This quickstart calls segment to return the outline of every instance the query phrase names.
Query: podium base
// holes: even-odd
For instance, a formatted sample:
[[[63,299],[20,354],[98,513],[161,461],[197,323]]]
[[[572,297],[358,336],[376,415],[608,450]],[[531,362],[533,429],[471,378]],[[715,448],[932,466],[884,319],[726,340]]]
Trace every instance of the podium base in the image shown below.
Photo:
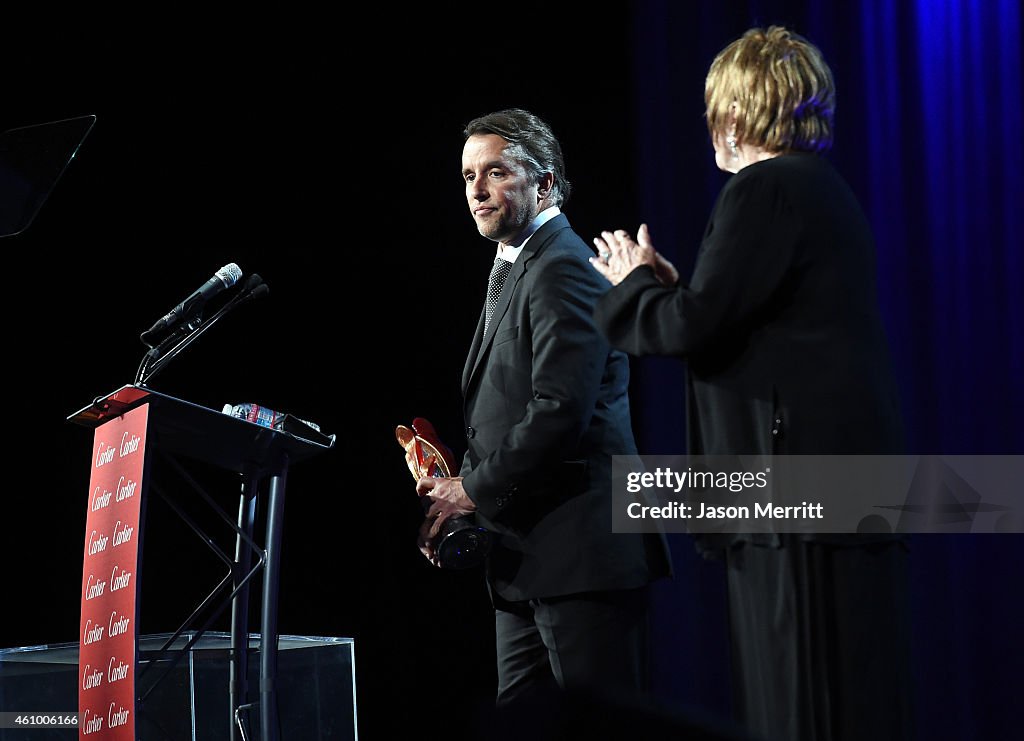
[[[229,661],[230,637],[228,633],[206,632],[160,682],[153,682],[170,667],[174,649],[183,649],[193,634],[179,636],[170,653],[155,662],[144,657],[159,650],[171,634],[144,635],[138,640],[141,658],[136,674],[136,688],[141,692],[154,687],[139,708],[137,736],[148,740],[229,740]],[[282,739],[357,739],[353,640],[349,638],[280,635],[278,651],[277,697]],[[77,712],[79,682],[77,642],[0,650],[0,712]],[[259,634],[251,634],[248,674],[248,693],[253,706],[240,712],[249,739],[259,739]],[[41,741],[74,739],[78,733],[64,729],[0,729],[0,741]]]

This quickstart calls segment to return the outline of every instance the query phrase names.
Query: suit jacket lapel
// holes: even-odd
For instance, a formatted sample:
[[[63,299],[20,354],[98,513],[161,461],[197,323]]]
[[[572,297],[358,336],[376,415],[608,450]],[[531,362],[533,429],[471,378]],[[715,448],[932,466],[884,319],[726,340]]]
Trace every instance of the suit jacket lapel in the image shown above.
[[[527,268],[529,261],[539,253],[550,238],[562,228],[568,227],[568,222],[564,214],[559,214],[544,224],[530,239],[510,271],[496,305],[487,337],[483,339],[484,314],[482,310],[463,374],[462,392],[465,397],[471,382],[483,359],[487,354],[502,318],[509,308],[512,297]]]
[[[479,354],[481,343],[485,319],[485,309],[482,309],[478,323],[469,352],[468,352],[462,379],[462,392],[464,397],[468,388],[471,376],[476,364],[476,360]]]
[[[474,346],[478,348],[476,354],[470,356],[473,358],[468,376],[464,378],[464,392],[482,360],[487,354],[503,317],[508,310],[512,298],[520,279],[524,273],[529,256],[524,251],[512,266],[499,297],[490,324],[490,330],[485,338],[481,338],[483,330],[483,320],[478,325],[477,333],[474,338]]]

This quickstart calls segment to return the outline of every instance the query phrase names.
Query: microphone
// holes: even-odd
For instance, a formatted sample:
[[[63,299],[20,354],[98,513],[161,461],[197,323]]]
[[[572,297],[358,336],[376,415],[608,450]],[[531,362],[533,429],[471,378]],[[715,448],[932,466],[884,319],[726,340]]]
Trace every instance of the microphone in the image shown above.
[[[242,287],[226,308],[233,308],[232,304],[238,304],[260,299],[268,295],[270,291],[269,287],[258,274],[252,273],[246,280]]]
[[[269,285],[268,287],[265,283],[261,283],[254,288],[244,299],[246,301],[261,299],[270,293]]]
[[[252,273],[246,280],[241,290],[241,294],[247,294],[262,286],[266,286],[261,276],[256,273]],[[269,286],[265,289],[269,292]]]
[[[234,285],[242,277],[242,271],[236,263],[229,263],[216,272],[209,280],[154,324],[151,328],[140,335],[140,339],[147,345],[152,346],[152,340],[169,327],[173,327],[181,321],[189,319],[204,306],[206,302],[224,290]]]

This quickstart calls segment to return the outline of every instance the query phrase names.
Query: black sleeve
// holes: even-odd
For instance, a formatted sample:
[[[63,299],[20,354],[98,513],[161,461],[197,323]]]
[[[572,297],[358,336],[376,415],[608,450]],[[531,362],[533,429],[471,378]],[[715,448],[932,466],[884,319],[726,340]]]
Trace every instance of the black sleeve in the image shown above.
[[[793,267],[802,226],[800,220],[786,200],[785,190],[776,179],[753,173],[739,173],[724,187],[710,218],[691,281],[669,288],[662,286],[648,266],[637,268],[598,301],[594,320],[615,347],[636,355],[654,354],[680,356],[701,351],[718,337],[745,322],[771,301]]]

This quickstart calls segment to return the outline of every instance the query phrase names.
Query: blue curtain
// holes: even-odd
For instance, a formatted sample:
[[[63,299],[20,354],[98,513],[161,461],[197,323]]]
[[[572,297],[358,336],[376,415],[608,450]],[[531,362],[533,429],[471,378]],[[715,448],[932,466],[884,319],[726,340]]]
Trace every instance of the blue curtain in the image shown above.
[[[879,291],[902,396],[911,453],[1024,455],[1024,163],[1020,0],[977,1],[959,0],[871,0],[847,3],[802,2],[636,3],[633,10],[637,185],[642,214],[658,247],[686,273],[692,265],[709,208],[727,176],[717,171],[703,117],[703,79],[714,54],[749,27],[783,24],[819,45],[833,70],[838,90],[836,144],[829,156],[853,186],[872,222],[878,246]],[[1024,535],[919,535],[912,538],[913,657],[918,738],[990,739],[1015,736],[1024,687],[1020,669],[1024,653]],[[658,588],[657,689],[667,701],[729,713],[728,656],[721,568],[699,561],[685,536],[675,536],[677,579]],[[684,449],[682,364],[668,358],[635,361],[633,395],[641,449],[647,453],[678,453]]]

